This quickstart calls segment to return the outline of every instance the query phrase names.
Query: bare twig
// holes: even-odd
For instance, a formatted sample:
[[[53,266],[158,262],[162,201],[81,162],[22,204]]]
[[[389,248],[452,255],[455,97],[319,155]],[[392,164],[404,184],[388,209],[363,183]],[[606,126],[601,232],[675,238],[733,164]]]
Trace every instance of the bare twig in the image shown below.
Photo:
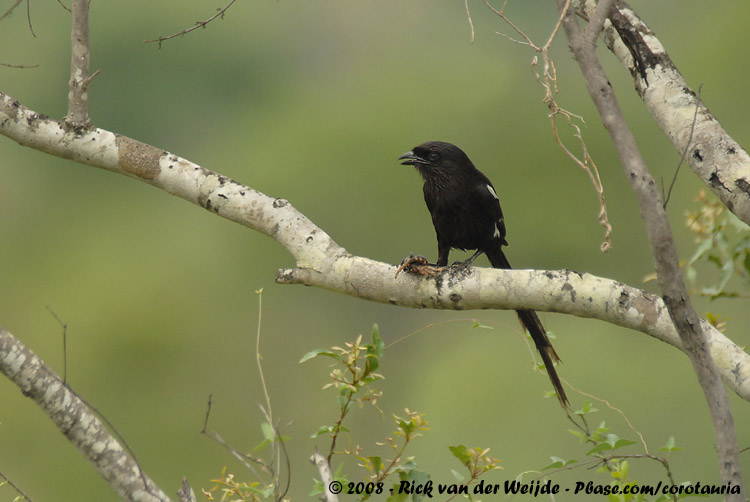
[[[4,63],[0,62],[0,66],[8,67],[9,68],[25,69],[36,68],[40,66],[38,64],[34,65],[17,65],[6,63]]]
[[[263,390],[266,403],[266,417],[269,425],[273,424],[272,406],[271,408],[270,398],[265,380],[261,361],[262,357],[259,349],[260,345],[261,333],[262,309],[262,296],[263,288],[255,292],[258,294],[258,315],[256,337],[256,361],[260,378],[262,389]]]
[[[475,33],[474,26],[470,11],[469,6],[468,0],[464,1],[465,5],[465,9],[471,32],[471,43],[473,43],[475,39]]]
[[[595,163],[589,153],[579,127],[574,123],[572,119],[583,119],[558,105],[556,98],[558,93],[557,78],[554,63],[549,54],[549,49],[557,34],[564,18],[571,6],[571,0],[566,0],[555,25],[545,43],[541,46],[534,43],[532,39],[519,27],[512,22],[504,13],[505,5],[499,10],[493,7],[488,0],[484,0],[485,5],[497,15],[517,33],[522,37],[523,41],[516,40],[504,34],[501,35],[516,43],[530,46],[537,53],[541,54],[542,62],[542,69],[541,74],[535,69],[538,65],[538,56],[533,57],[531,66],[537,80],[543,87],[545,91],[543,102],[548,106],[552,132],[556,142],[566,155],[588,175],[598,199],[600,209],[598,216],[599,223],[605,230],[604,238],[600,246],[601,252],[607,252],[612,246],[611,239],[612,227],[609,222],[603,186]],[[569,127],[573,129],[582,151],[582,158],[573,153],[564,143],[558,131],[556,119],[560,114],[564,117]],[[603,17],[599,22],[599,32],[606,18],[603,12],[598,12],[599,16]],[[604,13],[609,12],[603,8]]]
[[[47,306],[47,309],[50,313],[61,326],[63,331],[62,335],[63,341],[63,345],[62,349],[63,353],[63,385],[66,385],[67,381],[67,324],[63,322],[55,312],[50,308],[52,307]]]
[[[4,13],[0,16],[0,20],[1,22],[4,18],[9,16],[16,7],[20,4],[22,0],[16,0],[14,4]]]
[[[701,84],[698,89],[696,106],[688,139],[676,169],[668,190],[664,196],[663,194],[664,200],[663,207],[666,208],[671,197],[671,194],[675,184],[681,167],[687,155],[689,149],[691,145],[700,104],[700,96],[703,84]]]
[[[32,499],[19,487],[15,484],[6,476],[0,471],[0,477],[12,488],[18,493],[20,498],[17,497],[12,500],[20,502],[21,498],[29,502],[32,502]]]
[[[227,5],[222,8],[217,9],[217,13],[205,20],[196,22],[196,24],[177,33],[167,36],[159,36],[158,38],[151,40],[145,40],[144,43],[158,43],[158,48],[161,48],[163,42],[174,38],[183,36],[191,32],[200,28],[204,28],[212,21],[218,18],[223,19],[226,12],[235,2],[237,0],[231,0]]]
[[[26,0],[26,8],[27,20],[30,31],[33,37],[36,38],[36,35],[34,31],[33,26],[31,19],[30,8],[30,0]]]
[[[212,406],[212,396],[209,395],[208,403],[203,426],[200,433],[212,439],[219,444],[224,447],[248,469],[258,478],[261,479],[260,473],[255,469],[254,464],[260,467],[264,473],[273,476],[274,472],[273,467],[269,465],[261,459],[250,454],[244,453],[229,444],[216,432],[207,430],[207,426]]]

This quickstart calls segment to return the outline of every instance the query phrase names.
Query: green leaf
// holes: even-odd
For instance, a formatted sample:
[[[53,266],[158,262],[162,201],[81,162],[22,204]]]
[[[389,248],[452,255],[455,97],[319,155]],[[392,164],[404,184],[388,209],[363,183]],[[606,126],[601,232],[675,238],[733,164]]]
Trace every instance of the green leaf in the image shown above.
[[[605,439],[598,443],[595,447],[590,450],[587,454],[588,455],[602,451],[607,450],[613,450],[621,448],[630,445],[635,444],[635,442],[627,439],[620,439],[617,435],[613,434],[607,434]]]
[[[254,453],[261,450],[267,446],[271,443],[271,441],[267,439],[265,439],[255,447],[252,450],[253,454]]]
[[[613,447],[613,449],[617,449],[634,444],[636,444],[636,442],[631,440],[625,439],[618,439],[615,443]]]
[[[377,456],[370,456],[372,457],[368,457],[368,459],[371,465],[372,465],[373,471],[375,474],[379,474],[383,466],[381,457]]]
[[[321,426],[315,433],[310,436],[310,438],[316,438],[322,435],[331,433],[333,430],[333,426]]]
[[[555,456],[551,456],[552,463],[542,468],[542,470],[554,469],[558,469],[574,463],[579,462],[575,459],[571,459],[567,460]]]
[[[371,341],[372,349],[368,349],[368,353],[371,353],[380,358],[383,354],[385,349],[385,345],[380,335],[378,325],[374,324],[372,329],[371,336]]]
[[[658,449],[661,451],[669,451],[667,452],[683,450],[681,449],[683,448],[675,446],[675,441],[674,436],[670,436],[666,444],[662,447]]]
[[[486,325],[480,322],[475,322],[471,327],[472,330],[479,329],[487,329],[491,330],[495,328],[494,327],[489,325]]]
[[[594,407],[593,406],[590,401],[585,401],[581,409],[575,411],[575,414],[580,415],[585,415],[593,413],[598,412],[598,409]]]
[[[467,448],[463,445],[459,445],[457,446],[450,446],[449,448],[455,458],[456,457],[463,465],[467,465],[471,460],[471,455]]]
[[[464,481],[465,477],[454,469],[450,469],[450,471],[458,482],[461,483]]]
[[[275,439],[276,435],[275,431],[271,425],[266,422],[262,422],[264,423],[261,423],[261,429],[265,438],[270,441],[272,441]]]
[[[334,353],[327,349],[316,349],[307,353],[300,359],[299,363],[303,363],[318,356],[325,356],[330,357],[335,359],[339,359],[338,354]]]

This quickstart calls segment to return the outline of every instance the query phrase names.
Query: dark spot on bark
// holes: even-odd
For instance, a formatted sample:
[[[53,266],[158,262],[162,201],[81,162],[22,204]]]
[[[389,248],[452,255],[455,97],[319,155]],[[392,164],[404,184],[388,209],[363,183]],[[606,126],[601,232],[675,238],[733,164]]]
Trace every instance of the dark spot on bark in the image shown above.
[[[750,195],[750,183],[744,178],[740,178],[735,181],[735,185],[739,190],[743,192],[747,195]]]
[[[627,306],[629,302],[629,295],[626,291],[622,291],[618,300],[618,304],[623,308]]]
[[[289,202],[285,199],[281,198],[278,198],[274,200],[273,204],[272,204],[274,208],[280,208],[285,207],[288,203]]]
[[[456,293],[452,293],[449,298],[455,304],[461,303],[462,297],[460,294]]]
[[[727,188],[723,183],[720,178],[717,170],[714,170],[709,177],[708,181],[711,186],[715,188],[722,188],[723,190],[727,190]]]
[[[736,154],[736,149],[732,146],[731,146],[727,148],[727,154],[732,155]]]
[[[571,299],[575,303],[576,299],[577,294],[573,286],[568,283],[565,283],[562,288],[564,292],[565,291],[566,291],[570,293]]]
[[[700,162],[702,162],[704,159],[700,150],[699,149],[695,149],[693,153],[693,158]]]
[[[226,195],[222,194],[218,194],[218,196],[226,200],[228,200],[228,197]]]

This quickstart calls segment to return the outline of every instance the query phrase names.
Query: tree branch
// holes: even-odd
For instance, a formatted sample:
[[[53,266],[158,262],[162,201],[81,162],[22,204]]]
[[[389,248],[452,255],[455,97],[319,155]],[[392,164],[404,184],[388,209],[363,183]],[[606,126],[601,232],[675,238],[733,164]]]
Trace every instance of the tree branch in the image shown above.
[[[632,133],[627,125],[614,93],[595,51],[595,46],[588,41],[573,12],[569,10],[563,24],[573,54],[580,67],[590,95],[609,134],[637,198],[647,231],[657,274],[657,279],[665,303],[682,342],[684,350],[691,360],[711,412],[715,432],[721,482],[742,486],[737,440],[731,408],[717,368],[711,356],[701,325],[701,321],[693,307],[682,277],[678,257],[671,230],[656,183],[648,169]],[[741,495],[727,495],[726,500],[745,501]],[[557,0],[558,10],[563,11],[564,0]]]
[[[8,96],[0,93],[0,132],[19,143],[53,155],[133,177],[200,206],[218,215],[264,234],[278,241],[295,258],[298,268],[279,270],[276,281],[282,284],[306,284],[372,301],[414,308],[463,309],[501,308],[506,309],[529,308],[598,319],[642,332],[682,349],[682,344],[662,300],[654,295],[609,279],[567,271],[504,270],[472,268],[460,274],[450,270],[436,278],[421,279],[407,274],[394,278],[396,266],[352,255],[284,199],[271,197],[160,149],[102,129],[83,131],[66,130],[66,125],[30,110]],[[720,363],[723,379],[742,398],[750,401],[750,357],[717,330],[703,321],[714,357]]]
[[[331,491],[330,487],[333,480],[330,467],[324,455],[317,451],[311,456],[310,460],[318,470],[320,478],[324,488],[324,498],[325,502],[338,502],[338,497],[336,492]]]
[[[71,54],[71,64],[69,85],[67,122],[78,127],[87,127],[90,122],[88,112],[88,87],[91,80],[96,74],[90,76],[89,24],[89,6],[90,0],[73,0],[72,7]]]
[[[24,395],[31,398],[37,403],[64,434],[94,466],[99,473],[121,498],[135,502],[162,502],[170,500],[141,470],[133,458],[108,431],[101,421],[74,392],[69,389],[52,370],[47,367],[44,362],[6,330],[0,328],[0,371],[18,386]]]
[[[680,154],[687,151],[686,160],[694,172],[721,201],[742,221],[750,226],[750,155],[725,131],[694,90],[690,88],[659,40],[649,28],[623,0],[617,0],[604,27],[604,35],[608,46],[632,75],[636,90],[654,119]],[[594,0],[578,0],[577,10],[586,17],[592,16],[597,4]]]

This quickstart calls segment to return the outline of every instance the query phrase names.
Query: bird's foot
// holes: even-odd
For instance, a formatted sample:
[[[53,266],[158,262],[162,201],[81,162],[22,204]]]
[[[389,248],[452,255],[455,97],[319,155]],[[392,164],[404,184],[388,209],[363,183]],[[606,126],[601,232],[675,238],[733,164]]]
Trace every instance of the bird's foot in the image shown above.
[[[409,273],[413,273],[425,276],[436,277],[446,268],[429,263],[425,257],[421,256],[410,255],[402,261],[396,272],[395,277],[397,278],[402,271]]]
[[[462,271],[467,269],[471,266],[473,262],[473,258],[469,258],[469,259],[463,261],[459,261],[452,264],[451,268],[456,270],[458,271]]]

